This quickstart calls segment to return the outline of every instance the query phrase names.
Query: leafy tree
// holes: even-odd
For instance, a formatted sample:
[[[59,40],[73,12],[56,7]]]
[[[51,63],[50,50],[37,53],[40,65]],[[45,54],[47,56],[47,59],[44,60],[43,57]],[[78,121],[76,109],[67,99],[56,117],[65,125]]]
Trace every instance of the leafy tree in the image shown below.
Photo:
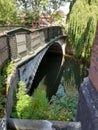
[[[84,57],[85,58],[90,59],[91,54],[92,50],[93,43],[95,35],[97,21],[98,19],[98,11],[97,4],[98,6],[98,1],[94,0],[95,1],[89,0],[76,0],[76,2],[74,4],[70,13],[69,20],[69,40],[71,44],[75,50],[76,55],[80,57]]]
[[[64,2],[66,2],[69,0],[17,0],[17,4],[18,2],[22,8],[24,13],[25,13],[27,19],[27,23],[30,23],[34,18],[36,20],[40,18],[40,14],[43,12],[49,15],[51,15],[51,10],[55,10],[54,11],[58,9],[60,5]],[[56,15],[51,16],[53,17]]]
[[[17,23],[19,17],[18,14],[17,7],[18,7],[15,0],[0,0],[0,24],[2,25],[6,25],[4,24],[9,25],[15,23]]]
[[[30,24],[34,18],[35,21],[36,20],[40,18],[40,12],[44,10],[42,9],[46,9],[48,2],[48,0],[17,0],[17,2],[20,6],[22,9],[23,14],[24,14],[26,19],[25,24]]]

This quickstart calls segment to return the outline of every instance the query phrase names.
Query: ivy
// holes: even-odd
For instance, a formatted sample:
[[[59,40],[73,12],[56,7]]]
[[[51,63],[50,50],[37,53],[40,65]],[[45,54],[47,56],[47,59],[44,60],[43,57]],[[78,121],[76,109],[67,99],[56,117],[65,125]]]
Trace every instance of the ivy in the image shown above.
[[[70,13],[69,20],[69,40],[72,46],[75,50],[76,55],[80,57],[83,57],[87,59],[90,59],[92,50],[93,43],[95,35],[96,28],[98,17],[97,18],[98,12],[98,7],[97,9],[98,2],[96,2],[96,0],[92,2],[91,0],[91,2],[88,0],[84,1],[86,0],[80,0],[76,1]]]

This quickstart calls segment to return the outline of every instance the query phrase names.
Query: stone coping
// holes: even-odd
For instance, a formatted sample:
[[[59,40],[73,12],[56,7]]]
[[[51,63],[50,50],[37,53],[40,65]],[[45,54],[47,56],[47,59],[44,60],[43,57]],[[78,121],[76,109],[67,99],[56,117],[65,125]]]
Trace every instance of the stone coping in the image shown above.
[[[56,121],[42,120],[34,120],[26,119],[22,119],[8,118],[7,123],[8,129],[13,130],[17,130],[15,129],[22,130],[81,130],[81,123],[79,122],[72,122],[60,121]]]

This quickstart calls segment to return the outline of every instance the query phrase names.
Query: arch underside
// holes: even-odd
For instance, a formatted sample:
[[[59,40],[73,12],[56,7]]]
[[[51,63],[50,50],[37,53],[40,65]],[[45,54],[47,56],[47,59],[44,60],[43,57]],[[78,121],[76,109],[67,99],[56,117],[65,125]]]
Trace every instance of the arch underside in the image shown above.
[[[45,48],[40,52],[33,58],[29,61],[23,65],[19,68],[18,67],[19,71],[19,76],[21,81],[25,82],[28,93],[30,89],[32,84],[37,71],[40,64],[43,58],[47,52],[52,53],[55,55],[59,54],[63,55],[62,47],[60,43],[58,42],[54,42],[56,43],[53,43]]]

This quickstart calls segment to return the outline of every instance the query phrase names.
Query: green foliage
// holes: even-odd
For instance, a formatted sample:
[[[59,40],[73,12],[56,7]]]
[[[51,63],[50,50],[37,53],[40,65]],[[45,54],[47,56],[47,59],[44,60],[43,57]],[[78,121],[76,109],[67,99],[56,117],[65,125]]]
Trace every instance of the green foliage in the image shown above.
[[[46,97],[46,92],[43,88],[42,90],[41,87],[38,87],[35,91],[33,96],[32,99],[33,105],[32,103],[33,112],[32,119],[47,119],[47,115],[46,115],[49,105],[48,99]]]
[[[23,118],[35,119],[45,119],[56,120],[60,120],[75,121],[76,112],[77,98],[76,96],[71,97],[71,96],[66,95],[63,97],[58,99],[56,96],[53,96],[50,102],[48,100],[46,96],[46,91],[40,87],[37,88],[34,93],[32,97],[31,97],[26,94],[26,87],[24,83],[20,81],[18,85],[18,91],[16,97],[17,97],[16,106],[15,105],[12,115],[11,113],[11,117]]]
[[[4,0],[0,0],[0,25],[9,25],[14,24],[18,22],[19,15],[18,14],[17,5],[15,0],[6,0],[8,1]]]
[[[6,67],[4,67],[3,71],[6,76],[6,77],[11,74],[13,75],[15,71],[16,67],[14,63],[13,62],[12,60],[11,62],[7,63]]]
[[[18,90],[16,97],[17,97],[16,108],[15,108],[17,112],[15,115],[15,111],[13,114],[12,112],[12,116],[16,116],[16,114],[18,118],[25,118],[23,119],[27,118],[31,118],[32,112],[32,98],[26,94],[26,87],[24,83],[20,81],[18,84],[19,87]]]
[[[6,98],[5,94],[6,96],[6,80],[9,74],[13,74],[15,70],[15,66],[13,62],[10,62],[4,66],[1,71],[0,78],[0,116],[1,116],[3,112],[5,107]]]
[[[14,117],[20,118],[39,119],[46,119],[46,111],[48,107],[49,103],[48,102],[48,98],[47,100],[45,90],[40,91],[40,88],[36,89],[34,93],[34,96],[30,97],[31,96],[27,95],[26,91],[26,87],[24,83],[20,81],[18,85],[18,91],[16,97],[17,95],[16,107],[15,107],[13,112],[11,116]]]
[[[45,9],[46,8],[48,4],[48,0],[36,0],[38,1],[34,0],[17,0],[20,6],[21,8],[22,6],[22,11],[25,15],[26,19],[25,23],[26,21],[26,25],[27,24],[31,22],[33,21],[31,20],[35,20],[33,19],[38,20],[40,17],[40,12],[44,10],[42,9]]]
[[[32,20],[38,20],[40,17],[41,13],[44,13],[49,16],[51,13],[50,14],[51,10],[54,10],[54,12],[59,8],[62,3],[67,1],[69,0],[17,0],[17,4],[18,2],[19,4],[22,9],[22,13],[25,14],[26,20],[25,19],[25,24],[31,24],[32,22]],[[51,18],[55,16],[53,15],[52,15]]]
[[[71,121],[75,121],[76,119],[77,102],[78,101],[77,98],[78,100],[77,96],[74,96],[66,95],[64,96],[60,98],[59,98],[55,96],[52,97],[49,111],[48,112],[48,118],[51,120],[62,120]]]
[[[97,3],[93,2],[92,1],[90,5],[89,2],[84,0],[79,0],[75,2],[70,13],[69,22],[69,39],[71,44],[74,48],[77,56],[83,57],[85,58],[89,58],[89,60],[91,55],[93,43],[95,35],[97,21],[98,19],[98,10],[97,6],[98,2]]]

